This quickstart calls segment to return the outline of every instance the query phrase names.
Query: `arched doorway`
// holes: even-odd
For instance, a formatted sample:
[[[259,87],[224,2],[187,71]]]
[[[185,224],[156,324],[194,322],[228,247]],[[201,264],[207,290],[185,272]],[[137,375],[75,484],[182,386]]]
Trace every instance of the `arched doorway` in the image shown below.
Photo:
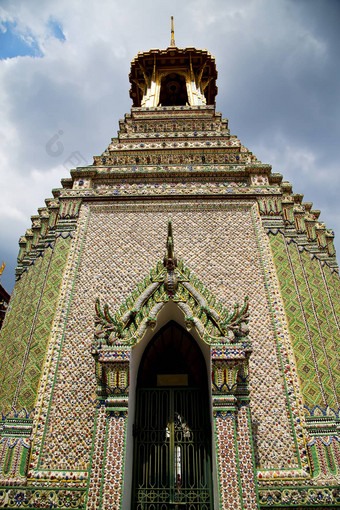
[[[171,321],[160,330],[146,348],[139,367],[136,395],[136,409],[134,429],[134,464],[132,504],[133,510],[166,510],[171,509],[212,510],[211,427],[208,400],[207,373],[206,366],[201,350],[191,335],[175,322]]]

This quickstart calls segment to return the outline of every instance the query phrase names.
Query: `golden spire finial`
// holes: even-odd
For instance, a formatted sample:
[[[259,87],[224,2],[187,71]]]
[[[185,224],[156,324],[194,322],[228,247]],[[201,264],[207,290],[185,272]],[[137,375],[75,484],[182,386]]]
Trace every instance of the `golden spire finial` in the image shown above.
[[[174,46],[176,46],[174,36],[174,29],[173,20],[173,16],[171,16],[171,39],[170,46],[176,47]]]
[[[0,277],[5,267],[5,263],[4,260],[0,268]]]

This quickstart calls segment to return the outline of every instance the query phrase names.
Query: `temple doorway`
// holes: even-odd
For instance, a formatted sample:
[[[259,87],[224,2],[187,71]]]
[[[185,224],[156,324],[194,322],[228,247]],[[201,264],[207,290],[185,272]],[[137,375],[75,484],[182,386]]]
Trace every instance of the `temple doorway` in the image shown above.
[[[134,429],[134,464],[132,506],[133,510],[166,510],[171,509],[212,510],[211,431],[206,364],[200,348],[191,335],[176,323],[171,321],[158,332],[148,345],[141,360],[138,376],[136,395],[136,409]]]

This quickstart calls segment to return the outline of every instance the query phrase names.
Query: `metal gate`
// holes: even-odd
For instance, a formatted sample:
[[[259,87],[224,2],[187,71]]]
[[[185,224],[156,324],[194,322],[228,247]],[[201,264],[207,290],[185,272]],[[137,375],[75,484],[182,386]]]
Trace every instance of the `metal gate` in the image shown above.
[[[210,441],[211,433],[209,423],[208,407],[202,389],[174,387],[170,388],[141,388],[137,390],[134,460],[133,510],[166,510],[170,509],[205,510],[212,510],[212,493],[210,447]]]

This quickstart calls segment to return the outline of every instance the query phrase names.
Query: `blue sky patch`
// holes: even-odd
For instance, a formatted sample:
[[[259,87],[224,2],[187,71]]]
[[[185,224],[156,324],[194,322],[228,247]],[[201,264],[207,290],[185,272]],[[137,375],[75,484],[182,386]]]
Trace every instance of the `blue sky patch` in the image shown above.
[[[6,22],[1,25],[0,34],[0,59],[12,58],[18,56],[25,56],[42,57],[43,55],[36,40],[30,32],[28,32],[24,35],[19,33],[16,29],[16,22]]]
[[[60,23],[54,19],[52,18],[50,18],[48,22],[48,26],[53,36],[61,41],[65,41],[66,39],[62,30],[62,27]]]
[[[3,22],[0,27],[0,59],[13,58],[19,56],[43,57],[43,53],[40,48],[37,41],[30,31],[21,34],[17,29],[17,24],[14,22]],[[47,26],[51,36],[63,42],[66,40],[60,23],[51,17],[48,21]]]

